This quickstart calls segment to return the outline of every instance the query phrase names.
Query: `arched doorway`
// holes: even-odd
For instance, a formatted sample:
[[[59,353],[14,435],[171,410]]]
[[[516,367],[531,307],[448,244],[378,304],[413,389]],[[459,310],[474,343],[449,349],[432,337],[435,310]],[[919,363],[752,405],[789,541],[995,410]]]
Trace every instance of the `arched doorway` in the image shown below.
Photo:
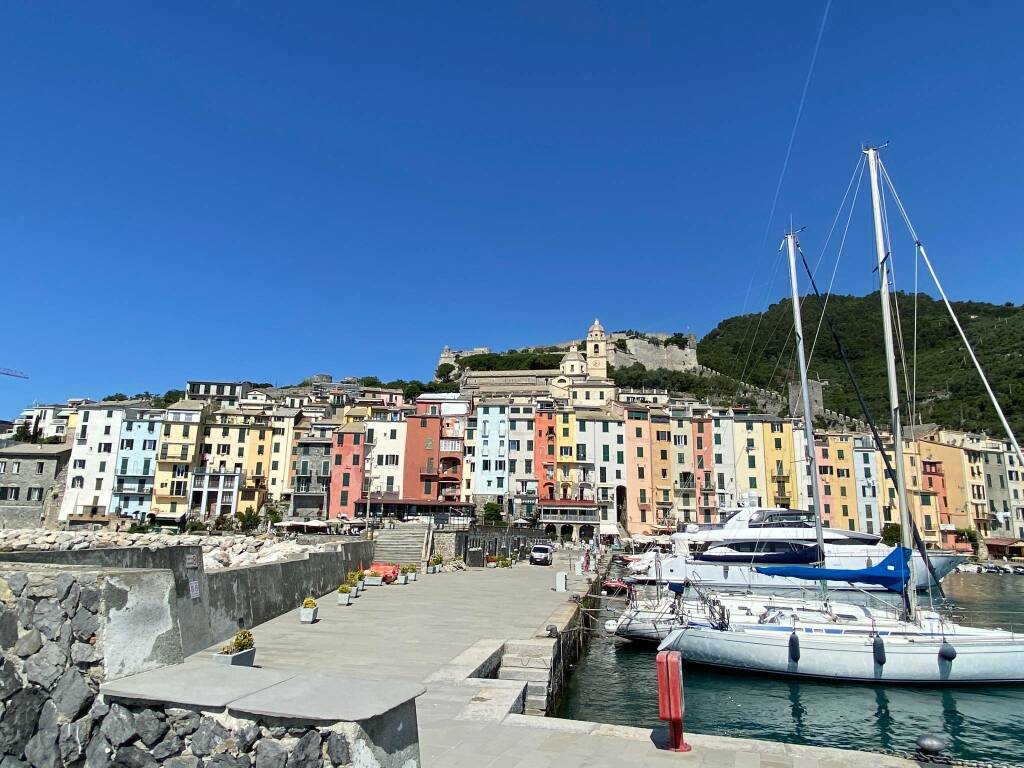
[[[545,526],[545,534],[547,538],[554,540],[557,536],[557,530],[555,524],[550,523]]]
[[[579,537],[581,541],[592,541],[595,533],[594,526],[589,524],[583,524],[579,530]]]
[[[560,537],[564,540],[573,540],[573,526],[569,524],[562,524],[560,531]]]

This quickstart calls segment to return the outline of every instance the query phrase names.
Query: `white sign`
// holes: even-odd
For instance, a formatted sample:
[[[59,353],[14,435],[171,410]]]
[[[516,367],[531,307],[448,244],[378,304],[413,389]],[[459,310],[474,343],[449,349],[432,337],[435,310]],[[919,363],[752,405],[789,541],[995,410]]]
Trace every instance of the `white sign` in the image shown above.
[[[198,555],[194,553],[189,553],[185,555],[185,568],[198,568],[199,564]]]
[[[189,580],[189,593],[191,599],[198,599],[200,596],[200,588],[198,580]]]

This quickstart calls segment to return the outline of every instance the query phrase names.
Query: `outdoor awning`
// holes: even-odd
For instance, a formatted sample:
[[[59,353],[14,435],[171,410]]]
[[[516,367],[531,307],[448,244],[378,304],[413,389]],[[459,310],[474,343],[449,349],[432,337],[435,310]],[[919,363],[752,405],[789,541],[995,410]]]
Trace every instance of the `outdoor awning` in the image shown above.
[[[601,520],[599,531],[601,535],[616,536],[620,533],[617,525],[614,521],[606,520]]]
[[[157,513],[153,515],[155,520],[163,520],[175,522],[181,522],[184,518],[186,514],[184,511],[180,513]]]

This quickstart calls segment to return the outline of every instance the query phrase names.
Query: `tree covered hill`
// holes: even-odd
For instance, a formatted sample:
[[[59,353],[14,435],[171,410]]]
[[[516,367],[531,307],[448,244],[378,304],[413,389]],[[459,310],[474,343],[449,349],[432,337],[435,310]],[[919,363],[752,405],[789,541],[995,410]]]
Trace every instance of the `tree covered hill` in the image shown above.
[[[1003,431],[967,353],[942,302],[920,294],[917,305],[917,366],[916,371],[917,411],[922,420],[1003,437]],[[784,392],[788,381],[796,379],[791,302],[787,299],[769,307],[764,313],[739,316],[722,321],[698,343],[698,358],[704,366],[750,383]],[[1016,434],[1024,430],[1024,306],[998,305],[980,302],[953,302],[954,309]],[[863,297],[834,295],[828,301],[827,312],[840,335],[874,418],[880,423],[887,422],[887,390],[878,292]],[[808,366],[812,377],[828,381],[824,394],[826,407],[860,418],[861,412],[836,347],[824,323]],[[902,293],[897,296],[908,376],[913,383],[914,296]],[[813,295],[802,300],[804,331],[808,346],[815,335],[821,315],[821,303]]]

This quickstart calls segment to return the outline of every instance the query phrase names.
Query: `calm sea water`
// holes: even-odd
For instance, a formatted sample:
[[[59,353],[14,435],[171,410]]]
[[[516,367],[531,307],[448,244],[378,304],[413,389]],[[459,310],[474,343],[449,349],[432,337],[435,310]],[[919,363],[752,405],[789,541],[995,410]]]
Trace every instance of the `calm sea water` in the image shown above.
[[[919,734],[944,733],[951,741],[950,754],[961,759],[1024,764],[1024,686],[924,688],[803,682],[684,667],[685,730],[689,732],[764,739],[801,744],[865,750],[890,749],[912,752]],[[557,715],[561,717],[643,727],[659,726],[654,647],[617,643],[598,627],[568,684]],[[943,582],[948,598],[956,608],[961,621],[972,625],[1024,628],[1024,576],[997,574],[953,574]]]

